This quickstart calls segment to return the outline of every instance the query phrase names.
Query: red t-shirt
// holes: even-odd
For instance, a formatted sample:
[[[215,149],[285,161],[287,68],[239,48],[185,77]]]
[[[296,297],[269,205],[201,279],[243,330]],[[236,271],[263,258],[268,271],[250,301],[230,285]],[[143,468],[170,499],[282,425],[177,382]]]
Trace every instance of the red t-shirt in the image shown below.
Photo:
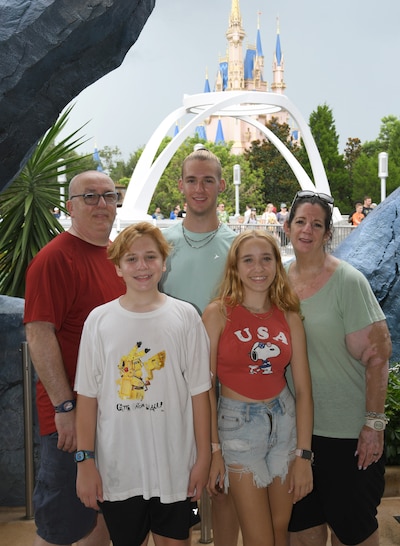
[[[37,254],[28,267],[26,278],[25,306],[24,323],[43,321],[54,324],[57,338],[60,345],[66,371],[72,388],[74,383],[80,339],[84,322],[93,308],[116,298],[125,292],[125,286],[121,278],[117,276],[114,265],[107,257],[107,248],[93,245],[65,231],[56,237]],[[54,420],[54,408],[40,380],[37,384],[36,394],[40,431],[43,436],[56,431]]]
[[[292,352],[290,330],[283,312],[274,305],[268,313],[255,315],[242,306],[238,305],[233,308],[227,307],[227,319],[225,328],[219,340],[217,359],[217,375],[221,384],[226,386],[243,396],[256,400],[272,398],[278,395],[286,385],[285,370],[290,361]]]

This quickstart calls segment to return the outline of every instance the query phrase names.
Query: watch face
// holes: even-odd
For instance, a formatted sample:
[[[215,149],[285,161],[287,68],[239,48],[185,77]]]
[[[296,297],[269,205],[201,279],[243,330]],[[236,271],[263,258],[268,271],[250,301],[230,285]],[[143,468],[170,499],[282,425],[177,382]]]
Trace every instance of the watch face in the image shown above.
[[[84,460],[85,459],[85,455],[83,451],[77,451],[75,455],[75,460],[76,462],[80,462]]]
[[[374,422],[374,429],[377,430],[382,430],[384,429],[384,425],[380,420],[379,422],[378,420]]]
[[[73,408],[73,403],[71,401],[67,401],[63,406],[64,411],[67,412],[71,411]]]

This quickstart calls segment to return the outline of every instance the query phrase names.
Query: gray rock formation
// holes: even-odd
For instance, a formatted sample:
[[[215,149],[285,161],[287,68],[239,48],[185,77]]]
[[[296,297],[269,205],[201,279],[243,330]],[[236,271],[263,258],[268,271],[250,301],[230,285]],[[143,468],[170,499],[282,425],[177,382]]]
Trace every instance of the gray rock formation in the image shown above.
[[[21,351],[21,345],[25,340],[23,321],[24,299],[0,296],[0,506],[22,506],[25,502],[25,448],[24,425],[24,399],[23,378],[24,374]],[[37,464],[39,456],[39,435],[37,421],[35,412],[35,422],[33,430],[34,438],[34,458]],[[32,393],[34,393],[34,387],[32,378]]]
[[[119,66],[130,48],[135,42],[154,7],[156,0],[18,0],[0,0],[0,158],[0,191],[7,186],[23,167],[38,140],[55,121],[63,108],[85,88],[107,73]]]
[[[400,188],[398,188],[372,212],[361,223],[343,242],[334,253],[337,257],[350,263],[366,276],[386,316],[392,339],[393,347],[392,362],[400,362],[400,277],[399,273],[400,267]]]

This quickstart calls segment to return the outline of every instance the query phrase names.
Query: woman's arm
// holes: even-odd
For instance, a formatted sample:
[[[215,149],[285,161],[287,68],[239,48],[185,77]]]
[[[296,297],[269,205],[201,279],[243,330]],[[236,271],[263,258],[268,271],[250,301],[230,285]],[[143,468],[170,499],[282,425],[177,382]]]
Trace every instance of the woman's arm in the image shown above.
[[[88,397],[78,394],[76,423],[77,433],[77,450],[83,450],[94,451],[95,447],[95,442],[97,418],[97,399]],[[98,510],[98,506],[97,501],[103,502],[103,494],[101,478],[96,466],[94,459],[88,459],[77,463],[77,495],[85,506]]]
[[[208,488],[209,493],[215,495],[222,492],[225,474],[225,467],[219,442],[217,415],[217,398],[216,393],[217,371],[217,356],[219,340],[225,326],[225,319],[222,314],[218,303],[212,302],[205,310],[202,316],[202,319],[208,334],[210,341],[210,363],[212,387],[209,393],[210,397],[211,419],[211,434],[212,456]]]
[[[292,352],[291,367],[295,391],[296,409],[297,448],[307,450],[311,450],[311,441],[313,425],[313,406],[311,380],[307,354],[306,339],[303,325],[300,317],[297,313],[289,312],[286,317],[290,328],[292,347]],[[311,461],[296,456],[290,476],[290,492],[293,492],[293,502],[296,502],[311,492],[313,485],[313,480],[311,466]]]
[[[385,320],[373,323],[365,328],[352,333],[346,336],[346,345],[348,350],[353,357],[363,363],[366,368],[365,378],[366,382],[366,412],[384,413],[388,379],[388,361],[392,350],[392,346],[389,331]],[[363,426],[359,436],[357,451],[359,469],[366,468],[383,454],[384,432]]]

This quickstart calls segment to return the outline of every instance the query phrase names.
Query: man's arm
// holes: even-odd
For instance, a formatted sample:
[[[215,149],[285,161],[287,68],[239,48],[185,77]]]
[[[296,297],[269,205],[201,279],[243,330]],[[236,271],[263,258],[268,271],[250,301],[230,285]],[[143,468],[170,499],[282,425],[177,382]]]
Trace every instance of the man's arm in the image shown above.
[[[48,322],[37,321],[26,324],[26,336],[28,343],[31,358],[36,371],[53,405],[56,406],[65,401],[73,399],[74,395],[67,377],[59,344],[55,332],[54,325]],[[59,413],[55,414],[55,422],[58,434],[58,449],[71,452],[76,450],[75,411],[73,410],[67,413]]]

